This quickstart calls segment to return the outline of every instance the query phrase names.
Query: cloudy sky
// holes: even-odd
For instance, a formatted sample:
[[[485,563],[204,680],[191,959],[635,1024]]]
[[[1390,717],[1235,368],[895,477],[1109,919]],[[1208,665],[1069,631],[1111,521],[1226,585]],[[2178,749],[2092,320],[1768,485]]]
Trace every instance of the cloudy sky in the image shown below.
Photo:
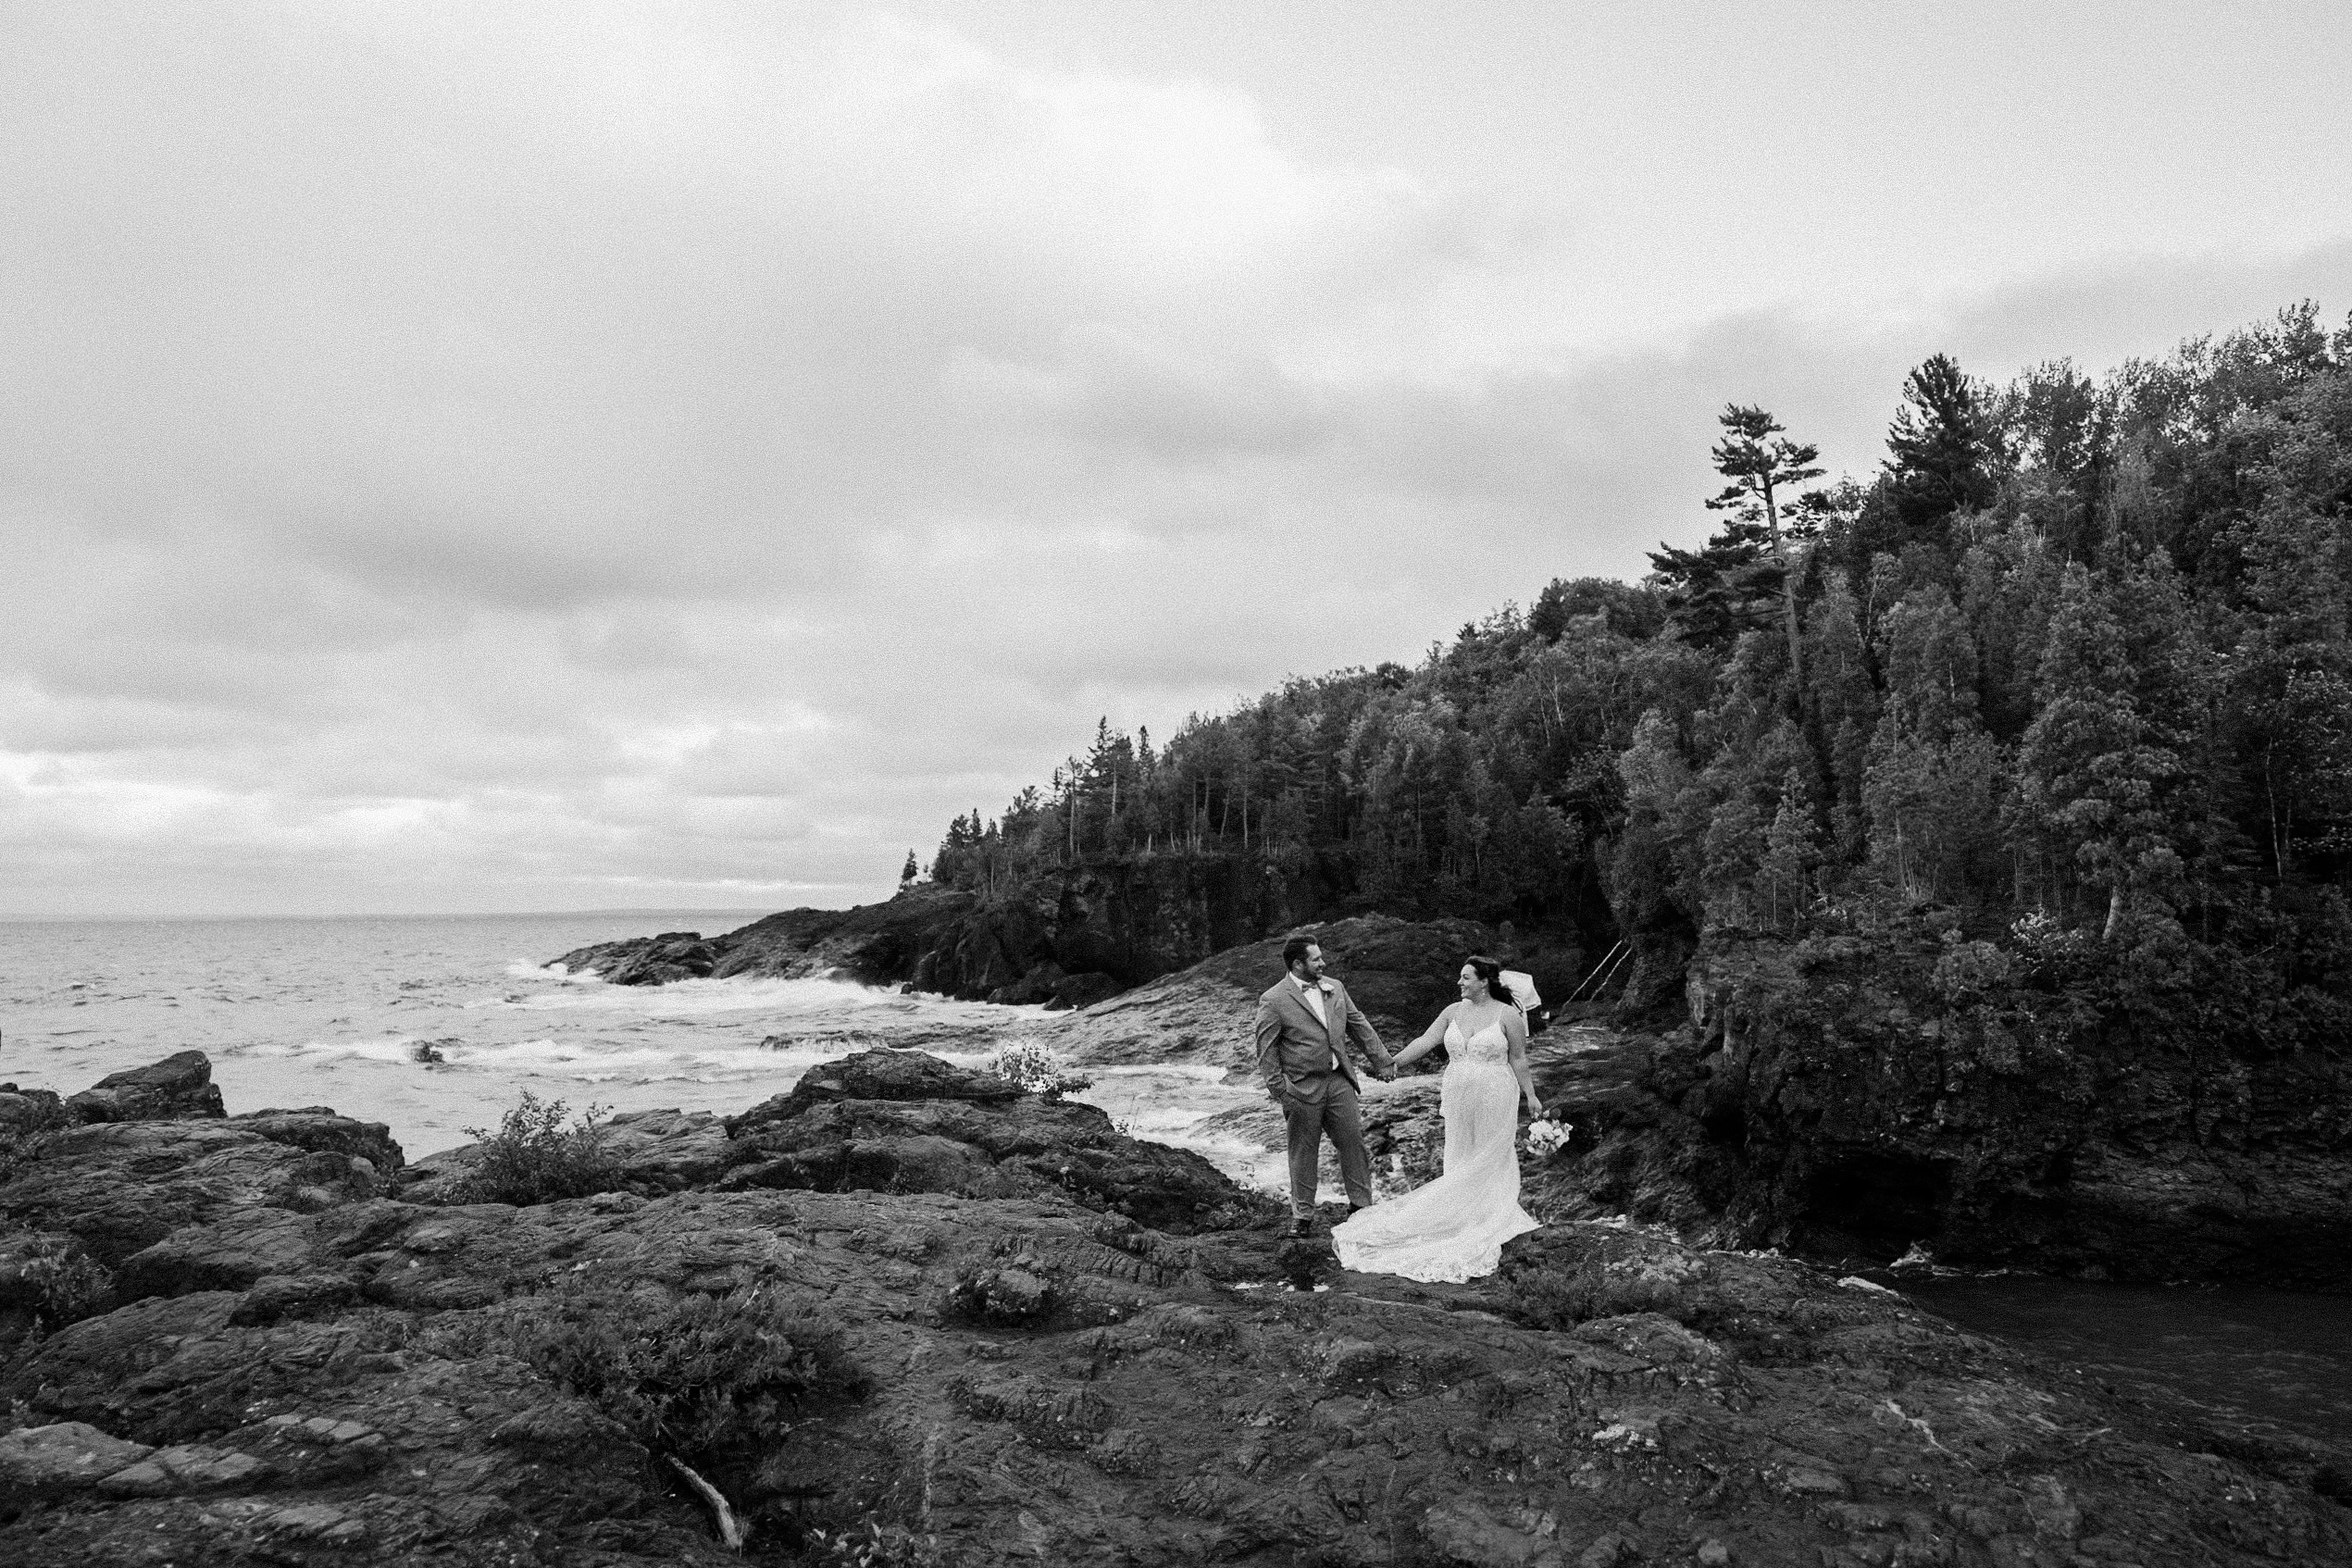
[[[1400,658],[1561,574],[1638,575],[1645,548],[1703,538],[1711,417],[1726,400],[1763,402],[1847,471],[1873,467],[1904,367],[1940,349],[1996,379],[2060,354],[2097,368],[2316,296],[2333,318],[2352,308],[2352,8],[2338,5],[1687,6],[1183,0],[897,5],[134,4],[0,0],[0,916],[773,906],[870,899],[963,808],[993,810],[1110,720],[1159,733],[1295,674]]]

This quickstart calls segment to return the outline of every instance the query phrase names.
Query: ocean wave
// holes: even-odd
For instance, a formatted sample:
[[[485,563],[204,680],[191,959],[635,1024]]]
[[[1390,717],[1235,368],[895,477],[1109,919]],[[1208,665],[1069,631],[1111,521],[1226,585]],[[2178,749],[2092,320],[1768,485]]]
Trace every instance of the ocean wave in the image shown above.
[[[908,1021],[988,1023],[996,1027],[1048,1017],[1042,1007],[1014,1007],[904,995],[896,989],[864,986],[847,980],[745,977],[680,980],[658,987],[614,986],[596,977],[530,969],[519,974],[510,965],[510,976],[558,981],[562,989],[471,1000],[462,1004],[467,1009],[505,1008],[531,1011],[583,1010],[672,1019],[759,1010],[789,1017],[814,1017],[846,1012],[903,1015]]]
[[[591,971],[573,971],[558,961],[541,964],[524,959],[516,959],[506,964],[504,972],[509,978],[545,980],[567,984],[600,985],[606,983],[602,977]]]

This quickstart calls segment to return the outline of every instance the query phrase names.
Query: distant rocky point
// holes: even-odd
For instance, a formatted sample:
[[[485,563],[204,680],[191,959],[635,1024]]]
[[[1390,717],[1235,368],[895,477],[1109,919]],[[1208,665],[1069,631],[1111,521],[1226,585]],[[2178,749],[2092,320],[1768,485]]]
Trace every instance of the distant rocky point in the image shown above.
[[[621,985],[660,985],[687,979],[740,976],[840,978],[869,985],[898,985],[967,1000],[1044,1006],[1056,1011],[1092,1008],[1142,983],[1196,981],[1259,991],[1283,975],[1279,948],[1291,933],[1317,936],[1335,969],[1386,1034],[1415,1033],[1454,995],[1453,977],[1462,958],[1477,951],[1495,953],[1533,970],[1548,995],[1564,998],[1575,982],[1581,954],[1573,947],[1527,950],[1510,932],[1459,919],[1412,922],[1377,915],[1277,925],[1270,933],[1233,932],[1214,945],[1191,923],[1140,940],[1116,902],[1065,896],[1057,918],[1038,920],[1023,910],[984,905],[969,893],[918,885],[886,902],[837,911],[803,909],[779,913],[723,935],[673,932],[583,946],[552,962]],[[1126,940],[1110,941],[1099,927],[1115,914]],[[1096,1033],[1106,1043],[1118,1033],[1113,1027]]]

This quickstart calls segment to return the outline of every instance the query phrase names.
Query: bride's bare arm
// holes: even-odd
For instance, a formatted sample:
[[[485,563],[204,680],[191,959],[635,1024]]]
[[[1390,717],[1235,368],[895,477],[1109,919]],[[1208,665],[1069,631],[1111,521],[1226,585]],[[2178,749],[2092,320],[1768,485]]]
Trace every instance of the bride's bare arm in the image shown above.
[[[1460,1004],[1454,1003],[1444,1009],[1426,1030],[1391,1058],[1391,1067],[1402,1068],[1428,1052],[1443,1039],[1446,1027]]]
[[[1509,1064],[1519,1086],[1530,1117],[1540,1117],[1544,1112],[1533,1082],[1527,1051],[1528,1036],[1524,1019],[1515,1010],[1507,1011],[1501,1022],[1507,1042]]]

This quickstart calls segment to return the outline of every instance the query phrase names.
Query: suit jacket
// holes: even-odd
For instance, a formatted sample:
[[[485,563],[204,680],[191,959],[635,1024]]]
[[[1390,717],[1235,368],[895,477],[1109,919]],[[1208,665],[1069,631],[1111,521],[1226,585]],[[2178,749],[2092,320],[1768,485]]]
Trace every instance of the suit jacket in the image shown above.
[[[1339,983],[1325,977],[1321,982],[1325,1018],[1319,1021],[1294,980],[1287,976],[1261,996],[1255,1023],[1256,1064],[1260,1077],[1269,1090],[1313,1100],[1327,1092],[1333,1057],[1338,1060],[1338,1071],[1350,1088],[1362,1088],[1347,1046],[1353,1044],[1377,1067],[1388,1067],[1390,1056],[1375,1031]]]

